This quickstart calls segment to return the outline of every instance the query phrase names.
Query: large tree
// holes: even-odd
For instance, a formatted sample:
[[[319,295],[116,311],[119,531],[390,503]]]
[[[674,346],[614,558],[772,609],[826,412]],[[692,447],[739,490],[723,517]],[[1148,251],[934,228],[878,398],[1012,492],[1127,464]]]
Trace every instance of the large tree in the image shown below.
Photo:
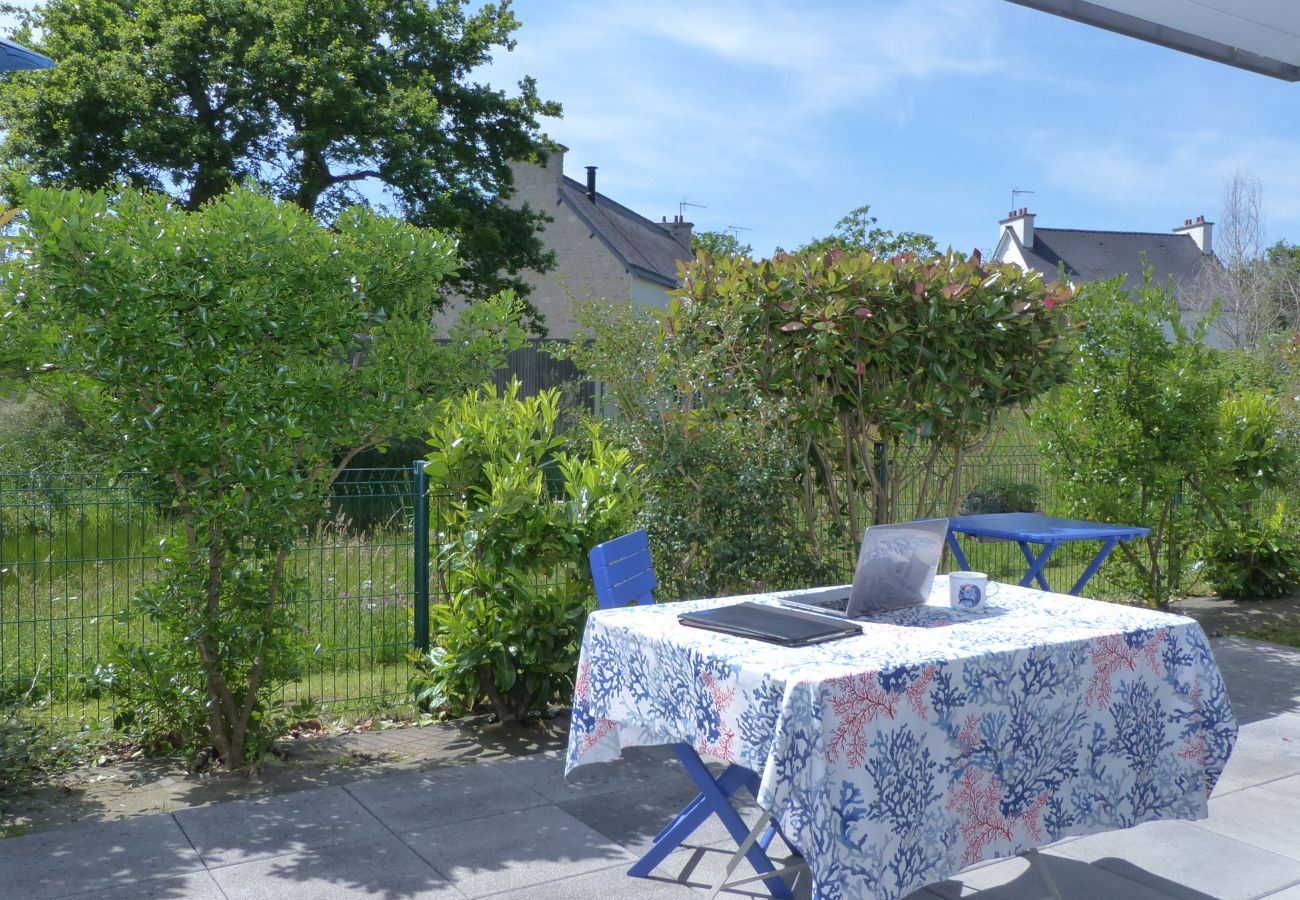
[[[1292,330],[1300,329],[1300,246],[1281,240],[1265,250],[1265,257],[1268,267],[1268,286],[1273,302],[1283,323]]]
[[[866,249],[886,257],[905,252],[927,257],[938,255],[938,247],[932,235],[918,232],[897,232],[879,226],[877,217],[870,213],[871,206],[867,204],[852,210],[837,222],[831,234],[811,241],[798,248],[798,252],[805,253],[811,252],[822,253],[832,250],[841,250],[852,254]]]
[[[747,257],[752,255],[752,246],[739,240],[738,236],[729,231],[706,231],[694,232],[691,237],[693,251],[697,256],[703,253],[715,257],[730,257],[734,256]]]
[[[1180,300],[1192,311],[1203,315],[1218,307],[1219,314],[1208,332],[1221,343],[1240,349],[1253,350],[1265,345],[1270,337],[1295,321],[1300,309],[1300,283],[1294,250],[1283,241],[1267,248],[1262,182],[1250,172],[1238,169],[1224,184],[1222,213],[1213,243],[1215,255],[1222,266],[1204,266],[1200,276]]]
[[[0,82],[0,122],[5,160],[38,181],[94,190],[118,179],[171,194],[192,210],[244,180],[258,181],[274,194],[326,219],[348,205],[382,195],[410,222],[457,232],[463,267],[450,285],[474,298],[521,285],[516,276],[523,268],[547,268],[550,261],[536,234],[540,213],[493,202],[511,191],[510,160],[529,158],[539,151],[538,116],[559,115],[559,104],[542,100],[528,77],[513,95],[475,80],[473,72],[499,49],[510,50],[518,23],[507,1],[466,12],[467,0],[52,0],[26,14],[16,37],[58,61],[54,70],[13,74]]]

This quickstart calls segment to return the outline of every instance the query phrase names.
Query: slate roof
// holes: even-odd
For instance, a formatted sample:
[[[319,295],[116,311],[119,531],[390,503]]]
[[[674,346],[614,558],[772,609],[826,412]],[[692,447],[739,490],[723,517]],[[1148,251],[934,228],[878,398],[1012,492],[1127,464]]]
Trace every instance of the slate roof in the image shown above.
[[[560,198],[620,260],[624,265],[640,277],[670,287],[678,286],[677,263],[694,259],[691,250],[681,243],[664,227],[597,192],[594,203],[587,198],[585,185],[565,175],[560,186]]]
[[[1057,272],[1059,263],[1064,262],[1067,276],[1083,281],[1103,280],[1124,272],[1127,276],[1125,286],[1130,293],[1142,286],[1143,262],[1152,268],[1155,281],[1164,282],[1172,275],[1179,298],[1200,279],[1217,277],[1222,270],[1216,257],[1202,252],[1188,234],[1106,231],[1034,227],[1032,248],[1020,247],[1028,265],[1040,271],[1050,281]]]

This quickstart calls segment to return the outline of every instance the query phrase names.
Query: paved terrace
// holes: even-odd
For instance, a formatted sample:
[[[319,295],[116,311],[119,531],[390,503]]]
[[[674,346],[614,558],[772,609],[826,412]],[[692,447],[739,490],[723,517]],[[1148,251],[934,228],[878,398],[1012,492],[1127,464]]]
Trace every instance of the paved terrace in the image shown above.
[[[100,794],[100,809],[78,811],[89,820],[61,824],[47,816],[32,833],[0,842],[0,897],[117,900],[144,898],[498,898],[502,900],[699,898],[725,862],[728,844],[720,827],[700,829],[696,845],[679,850],[651,881],[623,875],[660,825],[694,793],[666,752],[630,751],[617,763],[582,767],[571,782],[563,780],[559,735],[527,746],[501,734],[445,727],[379,732],[302,745],[356,761],[389,760],[389,765],[294,770],[294,777],[253,780],[157,778],[141,789],[167,812],[123,818],[127,795]],[[1208,820],[1164,823],[1060,842],[1042,854],[1067,900],[1248,900],[1300,900],[1300,651],[1226,636],[1213,640],[1242,728],[1238,745],[1211,802]],[[911,900],[970,897],[992,900],[1040,900],[1046,891],[1027,863],[1018,859],[988,863],[912,895]],[[257,796],[220,800],[245,790]],[[796,884],[797,895],[808,897],[807,884]]]

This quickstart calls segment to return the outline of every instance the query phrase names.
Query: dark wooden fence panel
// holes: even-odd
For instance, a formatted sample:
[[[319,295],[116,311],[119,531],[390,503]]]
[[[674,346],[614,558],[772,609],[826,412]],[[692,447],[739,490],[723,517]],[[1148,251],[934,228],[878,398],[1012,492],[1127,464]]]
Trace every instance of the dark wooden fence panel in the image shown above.
[[[530,339],[525,345],[510,353],[507,366],[496,371],[495,380],[498,390],[504,389],[512,377],[520,380],[522,396],[533,396],[545,389],[560,388],[566,405],[574,405],[590,412],[598,412],[597,401],[600,395],[599,386],[588,378],[572,361],[555,357],[550,350],[569,344],[567,339]]]

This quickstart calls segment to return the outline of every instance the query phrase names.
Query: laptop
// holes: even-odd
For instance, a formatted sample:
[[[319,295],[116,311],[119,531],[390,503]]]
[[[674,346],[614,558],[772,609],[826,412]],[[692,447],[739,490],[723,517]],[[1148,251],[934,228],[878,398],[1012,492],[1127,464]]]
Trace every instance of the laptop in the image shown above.
[[[922,605],[927,601],[943,550],[949,521],[944,518],[868,527],[864,535],[851,588],[823,588],[777,594],[780,603],[794,609],[840,617],[857,618],[904,607]]]

